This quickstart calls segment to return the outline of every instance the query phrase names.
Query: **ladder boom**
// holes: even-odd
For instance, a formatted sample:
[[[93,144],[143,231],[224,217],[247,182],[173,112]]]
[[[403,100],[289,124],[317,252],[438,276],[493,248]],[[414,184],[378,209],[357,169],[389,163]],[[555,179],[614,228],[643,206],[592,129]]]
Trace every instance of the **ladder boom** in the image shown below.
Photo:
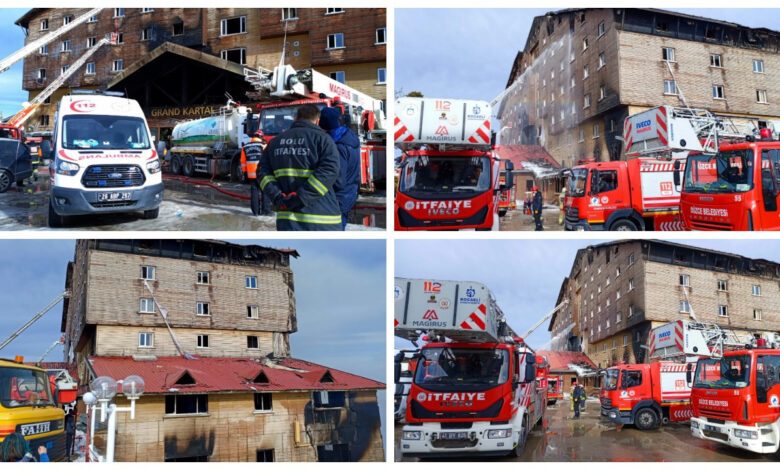
[[[522,337],[525,339],[532,333],[542,324],[554,314],[564,307],[568,305],[568,299],[566,299],[556,306],[549,312],[545,315],[526,332]]]
[[[93,16],[100,12],[104,8],[95,8],[74,19],[69,23],[47,34],[36,40],[31,42],[15,52],[0,61],[0,74],[9,69],[13,64],[35,52],[41,47],[51,42],[57,38],[70,31],[77,26],[87,21]]]
[[[37,321],[41,318],[50,310],[61,300],[70,294],[66,291],[59,295],[42,310],[36,314],[26,323],[21,327],[15,331],[5,340],[0,344],[0,350],[2,350],[28,328]]]

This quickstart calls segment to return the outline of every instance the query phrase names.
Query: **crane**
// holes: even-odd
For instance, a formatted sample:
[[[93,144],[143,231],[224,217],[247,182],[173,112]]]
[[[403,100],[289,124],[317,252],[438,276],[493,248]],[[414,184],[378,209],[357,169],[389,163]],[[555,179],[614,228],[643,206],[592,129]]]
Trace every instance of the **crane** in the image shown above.
[[[103,46],[107,44],[116,44],[116,37],[113,33],[110,38],[103,38],[88,50],[65,71],[63,72],[42,91],[29,102],[25,106],[22,110],[7,120],[6,124],[19,128],[21,128],[25,121],[30,118],[42,103],[58,89],[79,69],[85,64],[87,60]]]
[[[0,350],[4,349],[9,344],[34,323],[40,319],[63,299],[70,296],[69,291],[65,291],[60,294],[42,310],[36,314],[26,323],[21,327],[15,331],[5,340],[0,345]]]
[[[65,340],[64,337],[60,337],[60,338],[51,344],[44,352],[36,362],[36,365],[40,365],[48,354],[57,346],[63,344],[64,344]]]
[[[102,10],[104,8],[94,8],[54,31],[45,35],[38,39],[31,42],[15,52],[0,61],[0,73],[5,72],[15,63],[31,54],[36,52],[39,48],[51,42],[57,38],[70,31],[77,26],[87,21]]]
[[[522,337],[525,339],[542,324],[554,314],[567,305],[570,300],[566,299],[555,307],[555,308],[545,315],[526,332]]]

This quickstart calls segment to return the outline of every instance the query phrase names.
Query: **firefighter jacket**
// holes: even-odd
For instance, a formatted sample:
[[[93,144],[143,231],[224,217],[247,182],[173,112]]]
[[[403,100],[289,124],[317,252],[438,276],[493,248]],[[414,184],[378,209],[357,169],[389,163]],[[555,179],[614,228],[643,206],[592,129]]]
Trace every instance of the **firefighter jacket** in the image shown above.
[[[257,169],[263,150],[263,144],[259,142],[250,142],[243,147],[241,153],[241,170],[246,173],[249,179],[257,179]]]
[[[361,181],[360,166],[361,161],[360,152],[360,141],[356,134],[346,126],[342,126],[329,132],[329,133],[336,143],[341,158],[340,163],[340,173],[339,177],[334,185],[336,195],[341,207],[342,213],[348,213],[357,200],[359,186]]]
[[[297,194],[304,206],[295,210],[277,210],[277,230],[342,230],[340,207],[332,187],[339,174],[339,153],[333,140],[315,124],[305,121],[295,121],[288,130],[271,141],[262,155],[260,165],[260,188],[271,201],[277,202],[284,195]]]

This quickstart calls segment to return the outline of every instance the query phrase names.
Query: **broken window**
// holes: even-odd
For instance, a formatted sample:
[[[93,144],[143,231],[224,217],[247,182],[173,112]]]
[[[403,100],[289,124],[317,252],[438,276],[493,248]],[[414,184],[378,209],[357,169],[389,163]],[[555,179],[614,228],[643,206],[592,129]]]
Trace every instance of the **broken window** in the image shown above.
[[[226,19],[221,20],[221,36],[246,33],[246,16],[241,16],[241,17]]]
[[[255,411],[272,411],[272,393],[254,393],[254,407]]]
[[[173,415],[192,414],[204,414],[208,412],[208,395],[204,394],[199,394],[195,395],[166,395],[165,406],[165,414]]]
[[[314,392],[314,403],[316,408],[327,408],[346,407],[346,392],[322,391]]]
[[[666,47],[662,48],[662,60],[664,61],[671,62],[675,62],[675,49],[673,48]]]
[[[239,64],[244,65],[246,64],[246,48],[237,48],[235,49],[221,50],[221,59],[225,60]]]
[[[206,284],[204,285],[210,284],[210,273],[208,272],[197,272],[197,284]]]
[[[247,306],[247,318],[252,318],[256,319],[259,318],[259,307],[256,305],[251,305]]]
[[[172,24],[172,35],[175,36],[183,35],[184,33],[184,26],[183,22],[180,21]]]
[[[153,29],[152,27],[148,27],[141,30],[141,41],[147,41],[152,39],[153,35]]]
[[[155,278],[155,267],[151,266],[142,266],[141,269],[141,279],[148,280],[154,280]]]
[[[262,450],[257,450],[256,457],[256,462],[274,462],[274,449],[266,449]]]
[[[247,348],[250,349],[258,349],[259,345],[258,336],[247,336]]]

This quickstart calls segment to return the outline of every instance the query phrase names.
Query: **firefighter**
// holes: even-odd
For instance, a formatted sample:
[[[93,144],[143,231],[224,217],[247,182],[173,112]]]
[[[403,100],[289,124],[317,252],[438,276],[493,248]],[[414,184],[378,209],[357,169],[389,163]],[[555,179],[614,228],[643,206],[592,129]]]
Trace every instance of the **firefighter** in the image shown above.
[[[241,171],[246,174],[250,184],[251,195],[250,198],[250,204],[253,215],[271,215],[271,205],[267,198],[265,198],[259,188],[257,174],[257,170],[261,155],[266,146],[264,135],[262,131],[258,130],[254,134],[249,143],[244,145],[241,152]]]
[[[580,419],[580,408],[584,408],[584,404],[586,397],[586,395],[583,387],[576,382],[574,382],[571,397],[572,395],[572,405],[574,412],[574,419]]]
[[[260,164],[260,188],[277,209],[277,230],[342,230],[342,216],[333,186],[339,175],[339,152],[332,138],[316,124],[321,113],[315,105],[306,104],[298,107],[295,121],[289,129],[272,140],[262,154]]]
[[[564,219],[564,210],[566,193],[566,189],[567,188],[563,187],[560,194],[559,195],[559,214],[558,223],[559,225],[563,225]]]
[[[532,204],[532,211],[535,223],[535,231],[543,231],[542,218],[543,200],[542,195],[537,186],[533,186],[532,191],[534,192]]]

